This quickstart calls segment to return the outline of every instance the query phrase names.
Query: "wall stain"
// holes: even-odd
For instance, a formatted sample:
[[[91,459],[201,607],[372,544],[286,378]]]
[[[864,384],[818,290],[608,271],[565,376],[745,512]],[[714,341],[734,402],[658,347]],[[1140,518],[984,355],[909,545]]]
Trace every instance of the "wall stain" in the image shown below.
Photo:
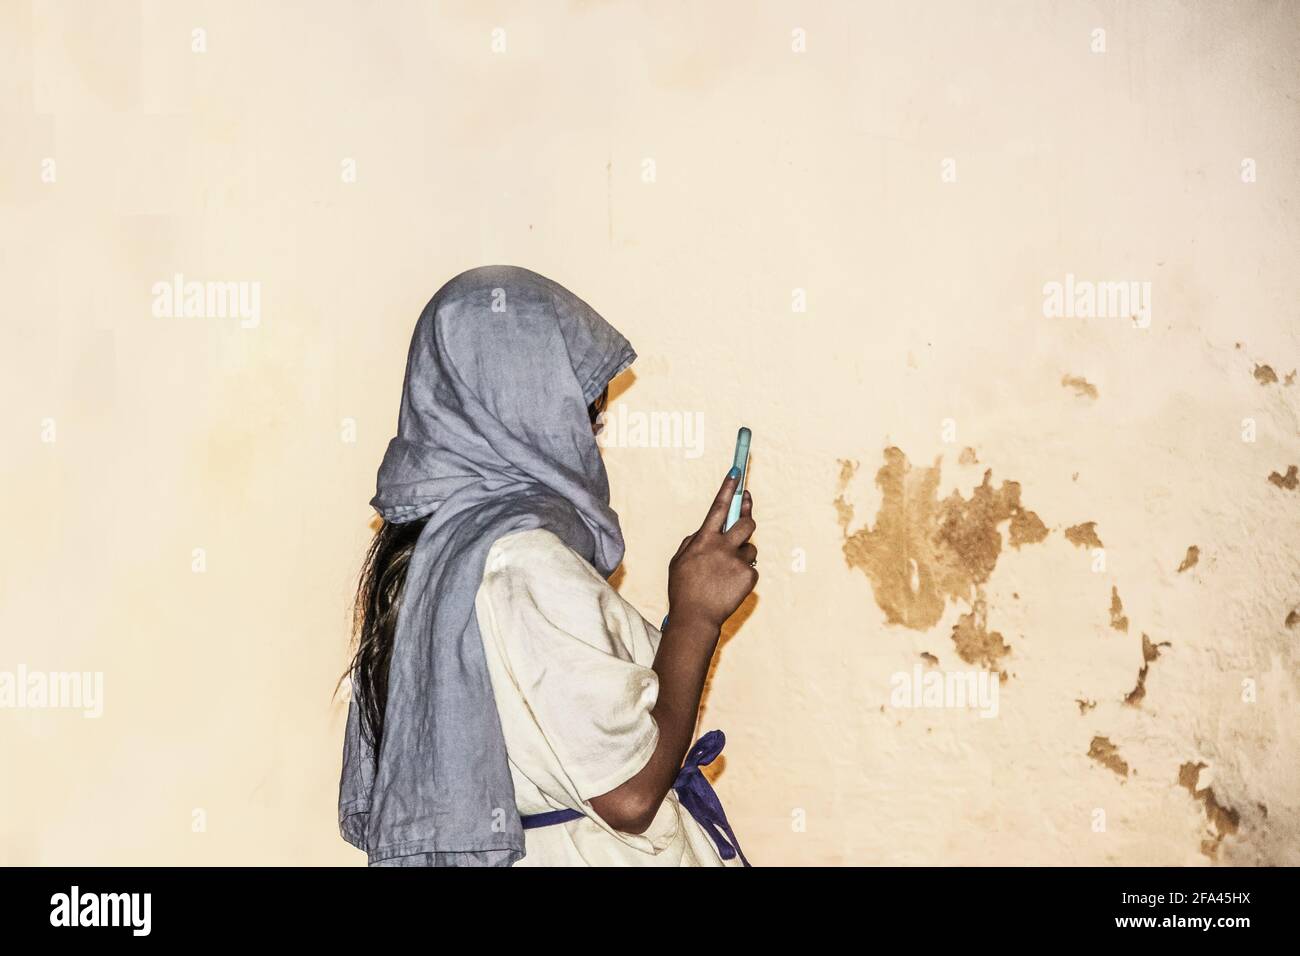
[[[977,594],[972,610],[960,617],[952,632],[952,638],[959,656],[968,664],[981,664],[990,669],[996,669],[999,660],[1011,652],[1010,646],[1006,645],[1001,634],[996,631],[989,631],[987,625],[987,606],[982,591]],[[1007,671],[1000,670],[1000,679],[1005,682],[1007,678]]]
[[[1295,490],[1300,483],[1297,466],[1293,464],[1289,466],[1285,476],[1282,475],[1275,471],[1271,472],[1268,477],[1268,481],[1280,488],[1287,490]]]
[[[1208,857],[1215,858],[1222,840],[1227,836],[1238,832],[1240,821],[1238,812],[1219,803],[1211,787],[1196,790],[1200,771],[1208,766],[1200,762],[1189,762],[1181,765],[1177,782],[1187,789],[1192,796],[1203,804],[1208,824],[1213,832],[1213,839],[1202,839],[1200,850]]]
[[[1086,715],[1087,712],[1093,709],[1097,706],[1097,702],[1094,700],[1082,699],[1074,699],[1079,708],[1080,715]]]
[[[913,467],[900,449],[891,446],[883,451],[884,464],[876,473],[876,483],[884,495],[873,526],[849,533],[853,510],[842,494],[855,469],[841,461],[840,496],[834,501],[844,535],[843,552],[847,565],[864,573],[872,584],[874,597],[889,623],[924,631],[939,623],[948,601],[964,601],[972,608],[953,629],[958,652],[966,662],[995,661],[1010,651],[997,632],[988,632],[983,587],[1001,555],[1003,539],[999,526],[1007,521],[1007,543],[1015,548],[1042,541],[1050,532],[1037,515],[1021,506],[1021,486],[1012,480],[993,486],[991,469],[985,471],[982,483],[966,499],[956,490],[941,502],[938,498],[941,456],[929,467]]]
[[[970,447],[965,447],[960,454],[958,462],[961,465],[974,465],[979,464],[975,450]]]
[[[1159,658],[1160,648],[1172,646],[1170,642],[1153,643],[1146,633],[1142,633],[1143,662],[1138,675],[1136,686],[1125,698],[1124,703],[1129,706],[1138,707],[1146,694],[1145,685],[1150,663]]]
[[[1188,547],[1186,555],[1177,570],[1178,573],[1182,573],[1197,565],[1199,561],[1199,547],[1195,545]]]
[[[1110,608],[1110,625],[1113,629],[1124,632],[1128,631],[1128,619],[1123,613],[1123,605],[1118,592],[1117,587],[1112,585],[1112,596]]]
[[[852,507],[841,497],[837,497],[833,503],[836,509],[837,515],[837,519],[842,527],[846,525],[852,520],[853,512]]]
[[[1272,368],[1268,365],[1256,364],[1254,370],[1253,374],[1256,380],[1262,385],[1266,385],[1278,382],[1278,377]]]
[[[1062,377],[1061,384],[1064,387],[1073,388],[1077,396],[1096,400],[1099,396],[1098,389],[1084,378],[1079,376],[1072,376],[1067,374]]]
[[[1300,624],[1300,609],[1292,609],[1288,614],[1285,620],[1285,626],[1289,628],[1293,628]]]
[[[1127,777],[1129,769],[1127,762],[1120,757],[1117,748],[1107,737],[1094,735],[1087,756],[1111,770],[1121,777]]]
[[[1012,517],[1008,528],[1010,545],[1018,550],[1022,545],[1038,543],[1047,537],[1050,532],[1034,511],[1018,510]]]
[[[1096,532],[1096,522],[1090,521],[1069,527],[1065,530],[1064,535],[1069,542],[1079,547],[1103,548],[1103,544]]]
[[[847,526],[851,521],[853,516],[852,508],[841,494],[834,499],[833,503],[836,509],[838,521],[842,528]],[[857,472],[859,466],[858,462],[840,459],[840,463],[839,487],[844,490]]]

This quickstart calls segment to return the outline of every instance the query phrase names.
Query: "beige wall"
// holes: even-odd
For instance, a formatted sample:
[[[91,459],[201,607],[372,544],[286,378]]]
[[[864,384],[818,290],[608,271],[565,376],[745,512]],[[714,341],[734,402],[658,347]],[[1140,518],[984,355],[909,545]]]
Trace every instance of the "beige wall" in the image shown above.
[[[342,707],[330,694],[345,661],[350,589],[367,536],[374,471],[393,427],[406,343],[418,311],[440,282],[470,265],[510,261],[546,273],[583,295],[627,334],[642,355],[617,403],[626,411],[701,414],[704,447],[605,449],[630,548],[620,589],[654,621],[663,613],[666,561],[725,471],[736,425],[750,424],[763,579],[748,618],[722,650],[702,717],[730,740],[718,787],[749,856],[760,863],[1300,863],[1300,741],[1297,714],[1300,495],[1286,468],[1300,463],[1297,307],[1297,11],[1277,3],[456,3],[38,2],[0,5],[0,275],[5,293],[0,670],[101,672],[103,716],[36,707],[0,710],[0,863],[360,863],[335,830]],[[995,720],[963,708],[907,709],[891,696],[892,674],[1004,669]],[[1045,317],[1043,285],[1070,275],[1087,282],[1150,282],[1151,319]],[[157,317],[153,284],[174,277],[260,284],[260,319]]]

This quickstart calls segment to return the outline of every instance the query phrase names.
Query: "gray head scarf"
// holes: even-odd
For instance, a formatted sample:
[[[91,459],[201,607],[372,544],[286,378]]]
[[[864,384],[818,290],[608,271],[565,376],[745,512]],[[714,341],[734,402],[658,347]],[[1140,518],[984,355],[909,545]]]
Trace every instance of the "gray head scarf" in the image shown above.
[[[462,273],[439,290],[421,313],[410,347],[397,433],[384,455],[372,504],[387,521],[402,523],[429,516],[409,563],[390,667],[384,730],[378,758],[365,740],[355,693],[348,712],[339,800],[340,831],[345,840],[366,851],[370,865],[441,866],[507,866],[524,857],[524,840],[474,606],[490,547],[505,534],[535,528],[550,529],[607,577],[622,560],[624,546],[617,516],[609,507],[608,479],[590,427],[586,408],[636,355],[623,336],[573,293],[544,277],[516,266],[489,266]]]

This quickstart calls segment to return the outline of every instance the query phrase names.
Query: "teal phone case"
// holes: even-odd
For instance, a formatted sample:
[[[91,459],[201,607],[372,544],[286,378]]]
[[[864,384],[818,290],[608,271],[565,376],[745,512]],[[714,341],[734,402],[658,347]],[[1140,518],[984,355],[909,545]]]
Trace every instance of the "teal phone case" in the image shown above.
[[[740,469],[740,479],[729,508],[723,531],[728,530],[739,520],[747,473],[747,469],[752,433],[748,427],[741,427],[738,432],[733,463],[733,467]]]

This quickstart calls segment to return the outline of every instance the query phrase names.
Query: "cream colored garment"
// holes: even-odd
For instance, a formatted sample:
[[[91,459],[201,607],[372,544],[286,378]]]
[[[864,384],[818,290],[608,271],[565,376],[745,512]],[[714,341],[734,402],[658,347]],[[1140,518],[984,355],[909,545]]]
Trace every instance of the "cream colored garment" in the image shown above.
[[[537,529],[504,536],[490,550],[476,601],[478,621],[503,732],[519,811],[525,815],[570,807],[587,815],[582,819],[525,831],[526,857],[517,866],[740,866],[740,860],[722,861],[713,842],[670,791],[645,834],[621,833],[604,824],[588,801],[612,790],[642,770],[657,745],[658,728],[650,713],[658,695],[658,677],[651,667],[661,636],[592,567],[550,531]]]

